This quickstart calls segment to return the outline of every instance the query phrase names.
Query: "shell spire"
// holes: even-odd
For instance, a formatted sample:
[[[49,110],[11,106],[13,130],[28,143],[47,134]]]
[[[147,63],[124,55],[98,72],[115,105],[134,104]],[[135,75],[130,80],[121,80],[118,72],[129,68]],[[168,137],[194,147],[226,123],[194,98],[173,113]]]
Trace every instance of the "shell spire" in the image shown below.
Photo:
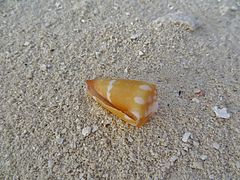
[[[156,85],[144,81],[121,79],[101,79],[97,80],[86,80],[87,86],[87,93],[91,96],[104,107],[117,116],[121,119],[125,121],[125,122],[134,126],[140,127],[146,123],[149,119],[158,109]]]

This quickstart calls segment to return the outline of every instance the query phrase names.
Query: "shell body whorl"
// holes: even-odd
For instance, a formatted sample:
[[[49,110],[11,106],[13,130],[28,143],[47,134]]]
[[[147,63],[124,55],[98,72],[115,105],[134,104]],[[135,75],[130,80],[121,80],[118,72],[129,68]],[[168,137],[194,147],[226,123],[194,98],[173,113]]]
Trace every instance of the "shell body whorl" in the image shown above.
[[[152,115],[156,112],[158,108],[157,97],[157,92],[156,87],[154,84],[143,81],[122,79],[101,79],[97,80],[86,80],[87,86],[87,93],[91,96],[104,107],[117,116],[126,122],[130,124],[135,126],[140,127],[146,123]]]

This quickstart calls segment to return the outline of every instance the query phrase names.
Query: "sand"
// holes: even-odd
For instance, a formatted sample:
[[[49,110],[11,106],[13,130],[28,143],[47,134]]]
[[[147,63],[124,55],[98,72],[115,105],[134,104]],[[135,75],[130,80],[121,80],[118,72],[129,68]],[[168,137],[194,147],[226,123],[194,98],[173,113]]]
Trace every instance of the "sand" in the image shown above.
[[[240,2],[231,0],[201,1],[140,1],[112,1],[76,0],[68,1],[54,0],[26,1],[0,0],[0,7],[0,179],[197,179],[236,179],[240,178],[240,52]],[[85,80],[95,78],[107,78],[124,78],[150,81],[156,84],[158,89],[159,108],[155,116],[143,128],[128,127],[119,119],[104,109],[86,95]],[[219,109],[226,108],[229,118],[219,118],[213,109],[216,105]]]

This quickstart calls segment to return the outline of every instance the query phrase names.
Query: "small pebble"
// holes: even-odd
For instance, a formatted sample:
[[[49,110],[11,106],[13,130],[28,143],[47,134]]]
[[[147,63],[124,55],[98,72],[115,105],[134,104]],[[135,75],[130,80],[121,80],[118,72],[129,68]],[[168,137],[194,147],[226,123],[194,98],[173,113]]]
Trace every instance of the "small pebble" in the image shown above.
[[[195,98],[193,98],[192,101],[196,103],[200,103],[199,99]]]
[[[76,126],[77,130],[81,130],[83,128],[79,125]]]
[[[128,73],[128,67],[127,66],[124,70],[124,73]]]
[[[201,96],[205,96],[205,91],[200,89],[195,89],[194,92],[194,94],[200,97]]]
[[[63,145],[64,139],[59,137],[58,139],[57,137],[57,143],[61,145],[62,143]]]
[[[170,4],[169,3],[168,7],[170,10],[174,9],[174,6]]]
[[[139,38],[141,35],[140,33],[134,33],[136,34],[132,34],[130,38],[131,40],[135,40]]]
[[[201,162],[193,162],[191,168],[196,169],[203,170],[203,163]]]
[[[213,148],[217,150],[221,149],[220,148],[220,145],[217,143],[215,141],[212,145]]]
[[[183,150],[187,152],[188,152],[190,147],[188,146],[190,145],[184,144],[183,145]]]
[[[214,175],[209,175],[209,179],[212,180],[214,179]]]
[[[143,56],[144,54],[140,49],[138,53],[140,55],[138,56]]]
[[[58,10],[62,9],[62,6],[60,2],[56,2],[55,5]]]
[[[131,143],[134,141],[130,136],[128,138],[127,136],[127,141]]]
[[[237,11],[238,9],[238,7],[233,5],[233,6],[230,7],[230,10],[233,11]]]
[[[106,120],[101,121],[102,125],[103,123],[105,127],[107,127],[113,122],[108,119]]]
[[[219,9],[220,14],[223,16],[227,14],[229,11],[230,9],[231,8],[225,5],[222,5]]]
[[[26,75],[27,80],[28,79],[32,79],[33,77],[33,71],[29,71]]]
[[[92,129],[92,133],[96,132],[98,130],[98,126],[97,125],[93,125]]]
[[[116,6],[113,6],[114,11],[115,10],[116,10],[120,9]]]
[[[178,157],[174,155],[170,158],[170,162],[173,163],[176,161],[177,161]]]
[[[48,168],[51,169],[53,167],[54,163],[51,159],[49,160],[48,161]]]
[[[81,180],[84,180],[84,177],[85,173],[80,173],[78,178]]]
[[[160,139],[160,145],[166,147],[168,146],[168,142],[163,139]]]
[[[153,23],[156,27],[157,26],[164,24],[171,23],[178,24],[182,24],[186,26],[186,30],[188,30],[193,31],[197,29],[200,25],[198,21],[193,15],[184,13],[185,12],[178,11],[177,12],[171,13],[168,14],[162,17],[160,17],[153,21]]]
[[[46,67],[47,69],[51,69],[52,67],[52,65],[51,64],[47,64]]]
[[[103,174],[103,176],[101,176],[105,179],[108,179],[109,175],[107,174]]]
[[[194,94],[197,94],[201,92],[201,89],[194,89]]]
[[[192,135],[190,132],[185,132],[182,138],[182,141],[186,143],[188,140]]]
[[[92,128],[89,126],[88,126],[82,129],[82,135],[85,137],[89,135],[90,135]]]
[[[80,31],[80,30],[76,28],[72,30],[74,31],[72,32],[76,32],[79,33]]]
[[[44,64],[43,63],[40,67],[40,68],[42,71],[46,71],[47,70],[47,66]]]
[[[95,53],[96,58],[99,58],[101,54],[102,53],[98,51],[96,52]]]
[[[199,147],[199,142],[195,141],[193,141],[193,145],[196,147]]]
[[[200,159],[204,161],[209,157],[206,155],[201,155],[200,158]]]
[[[128,12],[124,13],[127,15],[125,16],[130,16],[130,13]]]
[[[67,129],[65,127],[61,132],[62,134],[63,132],[63,134],[67,132]]]
[[[216,106],[215,105],[212,109],[215,113],[217,117],[221,118],[226,119],[230,118],[230,114],[227,112],[227,108],[223,108],[221,109]]]
[[[237,161],[236,164],[236,166],[239,170],[240,168],[240,161]]]
[[[25,46],[29,46],[30,42],[26,41],[23,45]]]

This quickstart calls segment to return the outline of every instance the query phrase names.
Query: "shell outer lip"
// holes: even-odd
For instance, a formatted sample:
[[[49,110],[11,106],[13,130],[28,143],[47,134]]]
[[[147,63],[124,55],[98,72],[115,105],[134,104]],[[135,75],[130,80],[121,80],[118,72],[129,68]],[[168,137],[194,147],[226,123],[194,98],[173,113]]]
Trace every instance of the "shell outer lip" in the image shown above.
[[[106,99],[104,98],[98,93],[94,90],[93,86],[94,80],[88,80],[86,81],[87,85],[87,93],[92,97],[94,96],[101,101],[108,106],[109,106],[117,110],[118,111],[119,111],[125,114],[131,118],[131,119],[135,119],[131,116],[133,115],[130,115],[124,112],[115,106],[110,102]]]

